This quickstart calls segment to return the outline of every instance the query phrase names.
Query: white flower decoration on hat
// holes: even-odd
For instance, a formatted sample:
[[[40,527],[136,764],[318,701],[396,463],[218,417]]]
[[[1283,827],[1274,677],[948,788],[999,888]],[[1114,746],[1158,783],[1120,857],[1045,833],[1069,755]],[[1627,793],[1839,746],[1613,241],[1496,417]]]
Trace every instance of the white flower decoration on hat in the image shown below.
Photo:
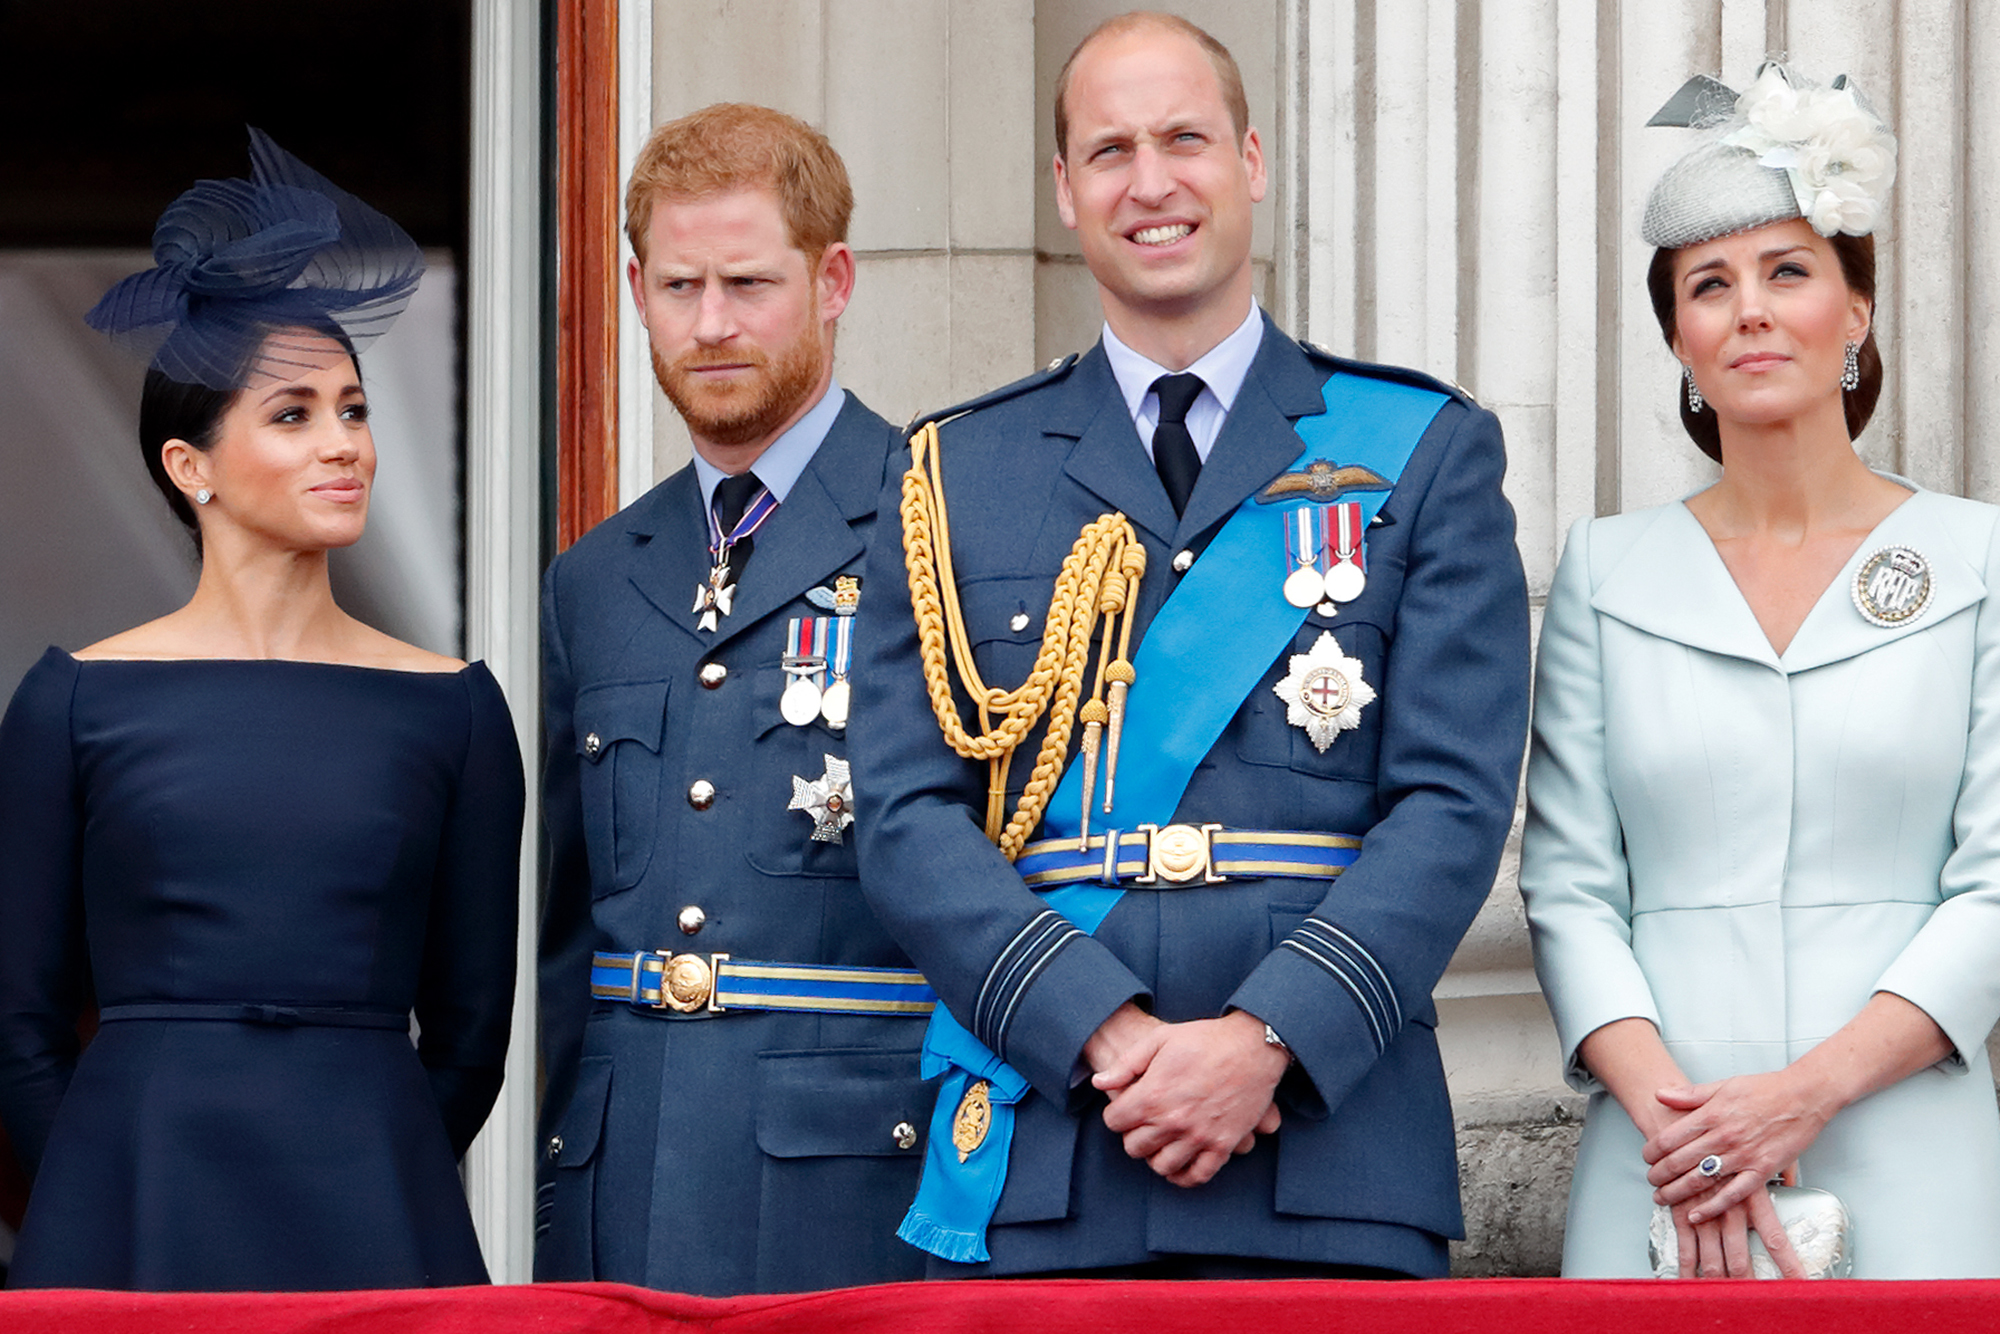
[[[1785,172],[1797,199],[1800,213],[1821,236],[1869,234],[1878,224],[1896,173],[1897,144],[1893,134],[1843,76],[1831,88],[1814,85],[1770,62],[1736,101],[1737,126],[1721,136],[1720,142],[1753,152],[1761,165]]]

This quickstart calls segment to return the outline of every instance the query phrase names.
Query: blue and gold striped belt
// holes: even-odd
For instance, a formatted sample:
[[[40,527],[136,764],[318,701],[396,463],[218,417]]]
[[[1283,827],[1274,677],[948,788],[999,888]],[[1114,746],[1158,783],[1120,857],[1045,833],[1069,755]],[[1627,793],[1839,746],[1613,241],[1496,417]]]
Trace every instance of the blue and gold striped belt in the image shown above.
[[[936,1006],[936,996],[921,974],[908,970],[852,966],[783,963],[736,959],[725,953],[706,955],[651,951],[634,953],[598,952],[592,956],[591,991],[593,999],[626,1001],[638,1009],[667,1016],[722,1013],[735,1010],[827,1012],[882,1016],[927,1016]]]
[[[1131,832],[1112,830],[1080,840],[1076,838],[1047,839],[1027,845],[1014,865],[1031,889],[1096,881],[1108,885],[1123,883],[1150,889],[1170,889],[1220,883],[1232,878],[1290,877],[1335,878],[1356,859],[1363,844],[1361,836],[1293,831],[1233,830],[1218,824],[1141,825]]]

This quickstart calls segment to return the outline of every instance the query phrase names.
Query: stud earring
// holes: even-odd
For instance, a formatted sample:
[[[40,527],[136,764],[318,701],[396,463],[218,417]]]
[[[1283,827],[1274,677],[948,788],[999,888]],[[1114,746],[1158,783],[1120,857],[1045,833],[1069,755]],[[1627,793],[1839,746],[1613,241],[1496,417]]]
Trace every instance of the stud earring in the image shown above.
[[[213,494],[208,488],[201,488],[196,491],[194,498],[198,505],[207,505],[213,499]]]
[[[1840,383],[1843,391],[1853,391],[1859,388],[1860,376],[1858,362],[1859,347],[1856,343],[1850,342],[1845,345],[1844,368]]]
[[[1705,405],[1705,401],[1693,377],[1691,366],[1684,366],[1687,402],[1690,412],[1698,414],[1702,411]]]

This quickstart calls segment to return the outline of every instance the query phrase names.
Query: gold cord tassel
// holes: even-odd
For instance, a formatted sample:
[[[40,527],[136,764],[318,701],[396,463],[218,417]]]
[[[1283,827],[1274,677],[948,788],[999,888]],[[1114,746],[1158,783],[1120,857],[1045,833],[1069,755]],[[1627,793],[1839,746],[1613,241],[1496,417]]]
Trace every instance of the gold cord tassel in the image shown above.
[[[1088,849],[1090,818],[1095,786],[1101,734],[1108,714],[1106,707],[1102,701],[1093,699],[1083,705],[1079,715],[1085,726],[1079,762],[1083,765],[1081,810],[1079,822],[1078,847],[1081,852]]]
[[[1110,616],[1123,616],[1118,657],[1129,651],[1131,604],[1146,557],[1133,529],[1121,513],[1107,513],[1084,527],[1058,573],[1037,659],[1023,685],[1009,691],[988,687],[977,673],[952,567],[948,518],[942,486],[937,425],[930,422],[911,439],[912,465],[903,478],[901,507],[906,565],[927,691],[944,738],[957,754],[990,764],[986,832],[1011,862],[1039,822],[1058,781],[1082,698],[1092,639],[1102,625],[1108,640]],[[1047,729],[1015,813],[1003,823],[1006,777],[1014,752],[1046,714]],[[954,675],[979,713],[979,735],[968,733],[952,689]],[[1095,727],[1086,713],[1085,746],[1095,755]],[[1100,692],[1107,669],[1099,669]]]
[[[1103,810],[1107,815],[1111,812],[1115,797],[1115,783],[1127,692],[1136,677],[1132,664],[1121,657],[1110,665],[1105,675],[1110,679]]]

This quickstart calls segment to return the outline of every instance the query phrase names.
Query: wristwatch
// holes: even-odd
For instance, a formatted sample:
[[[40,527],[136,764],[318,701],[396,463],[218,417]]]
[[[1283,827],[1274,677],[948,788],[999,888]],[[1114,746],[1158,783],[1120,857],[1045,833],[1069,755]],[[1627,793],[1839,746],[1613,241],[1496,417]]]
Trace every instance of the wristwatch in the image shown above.
[[[1288,1063],[1296,1061],[1296,1056],[1289,1047],[1277,1034],[1271,1025],[1267,1021],[1263,1026],[1263,1038],[1265,1045],[1284,1051],[1288,1058]]]

